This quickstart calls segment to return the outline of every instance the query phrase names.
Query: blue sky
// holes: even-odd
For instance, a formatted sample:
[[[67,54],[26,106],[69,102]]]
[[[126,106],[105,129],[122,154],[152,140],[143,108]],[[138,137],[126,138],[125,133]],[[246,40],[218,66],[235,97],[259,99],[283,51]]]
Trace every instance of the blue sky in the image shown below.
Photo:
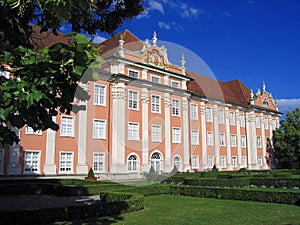
[[[146,0],[144,4],[147,10],[145,13],[125,23],[117,32],[127,29],[144,41],[147,37],[150,41],[155,30],[158,38],[157,39],[179,45],[191,51],[205,62],[218,80],[225,81],[239,79],[249,88],[256,92],[257,88],[261,88],[263,80],[266,84],[266,90],[272,93],[273,97],[279,101],[280,111],[294,110],[300,103],[300,0],[192,0],[188,1],[180,0]],[[170,62],[180,65],[181,52],[174,53],[168,49]],[[187,69],[202,73],[201,69],[194,68],[196,60],[186,56]],[[97,39],[109,38],[101,34]]]

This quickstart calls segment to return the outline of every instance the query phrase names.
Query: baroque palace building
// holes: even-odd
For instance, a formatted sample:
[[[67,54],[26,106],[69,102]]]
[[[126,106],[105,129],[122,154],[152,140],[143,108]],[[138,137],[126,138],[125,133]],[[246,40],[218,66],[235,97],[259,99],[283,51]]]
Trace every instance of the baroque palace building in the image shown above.
[[[270,153],[267,146],[272,138],[272,131],[279,126],[279,118],[281,114],[271,94],[266,91],[265,85],[254,94],[239,80],[224,82],[195,73],[186,69],[183,55],[179,66],[169,62],[166,48],[157,46],[157,38],[155,32],[151,43],[147,40],[143,42],[127,30],[100,44],[101,55],[104,60],[97,81],[91,81],[86,85],[82,84],[91,96],[89,101],[79,103],[87,108],[72,115],[61,114],[53,118],[61,128],[56,132],[51,130],[34,132],[31,127],[25,127],[18,131],[20,143],[0,150],[0,174],[5,176],[14,175],[87,175],[89,168],[93,168],[95,175],[104,179],[125,179],[142,177],[152,166],[157,173],[170,173],[176,165],[179,172],[209,170],[215,165],[221,170],[237,170],[241,168],[254,169],[270,169]]]

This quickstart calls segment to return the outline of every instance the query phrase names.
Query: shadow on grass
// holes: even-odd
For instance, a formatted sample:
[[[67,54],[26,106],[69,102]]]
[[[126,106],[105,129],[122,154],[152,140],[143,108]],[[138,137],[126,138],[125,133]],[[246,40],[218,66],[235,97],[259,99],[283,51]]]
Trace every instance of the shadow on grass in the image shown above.
[[[118,222],[124,220],[123,216],[115,215],[114,216],[106,217],[97,217],[99,218],[93,217],[88,219],[76,220],[72,221],[68,221],[53,223],[56,225],[110,225]],[[50,224],[48,225],[52,225],[54,224]]]

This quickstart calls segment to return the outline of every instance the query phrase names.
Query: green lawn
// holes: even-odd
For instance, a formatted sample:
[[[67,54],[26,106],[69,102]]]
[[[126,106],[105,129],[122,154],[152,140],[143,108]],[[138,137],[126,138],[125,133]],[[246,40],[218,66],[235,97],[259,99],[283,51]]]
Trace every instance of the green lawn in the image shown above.
[[[84,220],[68,222],[61,222],[56,224],[64,225],[85,224],[112,224],[145,225],[161,225],[177,224],[190,225],[208,224],[215,225],[219,224],[224,225],[232,225],[237,224],[241,225],[254,224],[261,224],[265,225],[270,224],[294,224],[292,225],[300,224],[300,207],[296,206],[276,204],[251,202],[228,200],[206,199],[202,198],[179,196],[162,195],[145,197],[145,209],[141,211],[131,213],[127,213],[114,217],[96,218]]]

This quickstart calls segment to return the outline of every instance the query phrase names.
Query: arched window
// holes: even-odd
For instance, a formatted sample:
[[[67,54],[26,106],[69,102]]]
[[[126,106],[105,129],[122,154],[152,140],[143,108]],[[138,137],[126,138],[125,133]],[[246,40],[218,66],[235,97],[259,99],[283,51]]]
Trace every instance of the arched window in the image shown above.
[[[154,168],[155,172],[160,173],[162,169],[161,170],[161,165],[162,159],[161,154],[157,152],[156,152],[152,154],[151,159],[151,166]]]
[[[137,164],[138,166],[138,159],[136,155],[130,155],[128,159],[128,163],[127,161],[128,167],[128,171],[137,171],[138,167]]]
[[[173,159],[173,165],[176,166],[177,170],[180,171],[181,169],[181,160],[179,156],[175,156]]]

